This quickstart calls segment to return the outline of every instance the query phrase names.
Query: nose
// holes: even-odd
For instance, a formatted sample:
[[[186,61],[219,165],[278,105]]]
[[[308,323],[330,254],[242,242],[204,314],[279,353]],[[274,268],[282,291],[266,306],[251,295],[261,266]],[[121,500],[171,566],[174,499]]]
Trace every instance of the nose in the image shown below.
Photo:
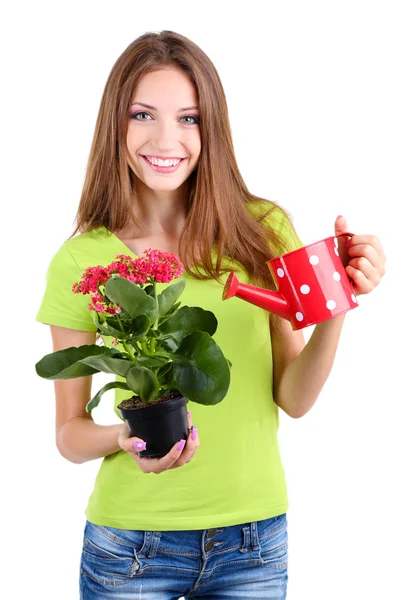
[[[156,125],[152,142],[154,146],[157,150],[157,154],[161,153],[163,154],[171,152],[176,146],[176,141],[178,137],[176,129],[177,128],[177,124],[168,120],[166,121],[162,121]]]

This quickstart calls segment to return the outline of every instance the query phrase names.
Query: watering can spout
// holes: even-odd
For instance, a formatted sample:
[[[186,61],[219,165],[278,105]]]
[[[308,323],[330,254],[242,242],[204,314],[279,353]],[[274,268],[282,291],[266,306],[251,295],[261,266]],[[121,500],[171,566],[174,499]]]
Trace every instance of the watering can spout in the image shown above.
[[[231,272],[226,282],[222,297],[223,301],[235,296],[291,321],[291,310],[288,303],[279,292],[268,290],[247,284],[241,283],[237,278],[235,272]]]

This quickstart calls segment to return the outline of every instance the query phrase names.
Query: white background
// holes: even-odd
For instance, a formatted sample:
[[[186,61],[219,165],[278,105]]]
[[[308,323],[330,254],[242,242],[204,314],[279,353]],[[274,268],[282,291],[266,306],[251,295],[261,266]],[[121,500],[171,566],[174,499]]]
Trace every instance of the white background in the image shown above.
[[[48,327],[33,321],[44,291],[46,269],[53,254],[72,230],[102,91],[114,62],[130,42],[147,31],[174,30],[190,38],[208,54],[219,72],[226,94],[239,168],[251,192],[277,201],[292,214],[299,235],[307,244],[332,234],[336,215],[345,215],[351,231],[379,236],[387,255],[387,273],[377,290],[359,299],[361,306],[347,314],[334,368],[314,408],[298,421],[283,416],[279,435],[289,488],[290,578],[288,600],[414,600],[420,598],[418,574],[420,529],[419,522],[419,312],[418,225],[420,136],[419,21],[417,2],[383,0],[264,2],[120,2],[17,2],[2,19],[2,113],[2,187],[3,329],[2,545],[9,561],[4,578],[14,587],[7,597],[73,600],[78,597],[78,571],[86,505],[100,461],[78,465],[65,461],[55,448],[53,384],[37,377],[33,365],[52,348]],[[115,422],[111,395],[96,412],[100,423]]]

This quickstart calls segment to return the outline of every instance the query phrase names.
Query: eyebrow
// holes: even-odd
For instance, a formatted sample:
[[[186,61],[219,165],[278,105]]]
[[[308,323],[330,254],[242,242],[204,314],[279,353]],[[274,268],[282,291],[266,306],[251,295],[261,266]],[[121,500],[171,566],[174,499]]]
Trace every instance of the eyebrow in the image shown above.
[[[143,106],[152,110],[158,110],[157,108],[151,105],[146,104],[144,103],[136,102],[131,105],[131,106],[138,105]],[[195,106],[190,106],[188,107],[181,108],[176,112],[182,112],[184,111],[196,109],[199,110],[199,107]]]

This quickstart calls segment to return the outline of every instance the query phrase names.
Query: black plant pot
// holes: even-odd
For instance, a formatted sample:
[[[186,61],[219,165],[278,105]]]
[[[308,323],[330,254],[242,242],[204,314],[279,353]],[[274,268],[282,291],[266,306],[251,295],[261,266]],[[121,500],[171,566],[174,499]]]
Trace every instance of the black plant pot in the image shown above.
[[[127,409],[119,408],[122,418],[125,419],[132,435],[141,438],[147,445],[146,450],[139,452],[140,457],[159,458],[165,456],[171,449],[175,443],[188,438],[188,419],[186,406],[188,399],[182,396],[177,397],[160,403],[138,408],[131,408]]]

